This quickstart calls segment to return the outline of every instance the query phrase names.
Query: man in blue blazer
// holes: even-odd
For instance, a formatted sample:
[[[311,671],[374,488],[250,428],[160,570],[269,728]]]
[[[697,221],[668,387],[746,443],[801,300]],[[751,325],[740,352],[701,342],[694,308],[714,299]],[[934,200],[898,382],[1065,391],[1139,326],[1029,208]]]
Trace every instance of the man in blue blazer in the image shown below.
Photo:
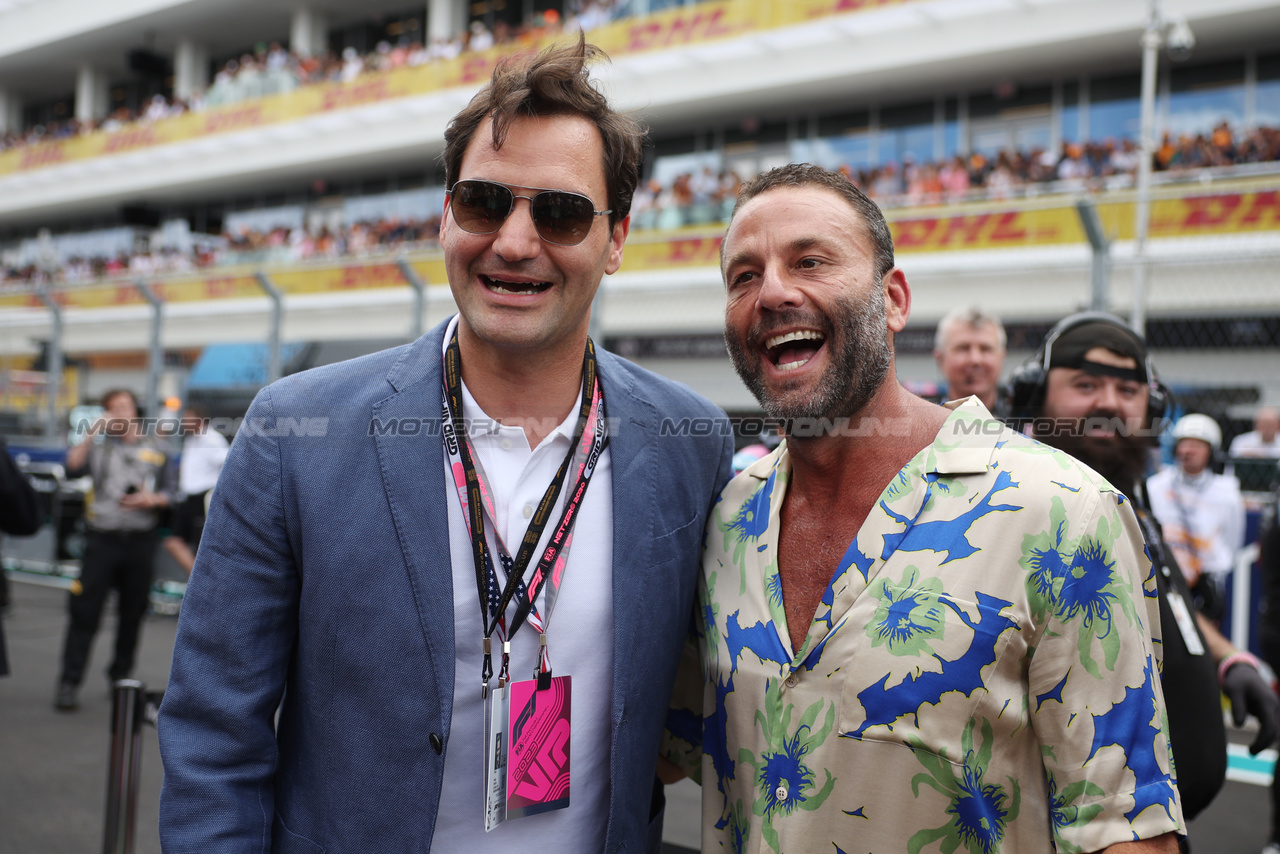
[[[524,845],[557,852],[656,851],[661,841],[661,787],[654,784],[658,741],[692,604],[706,514],[728,475],[733,441],[721,412],[694,393],[589,345],[590,306],[602,276],[619,269],[640,162],[640,131],[589,84],[586,65],[599,51],[582,42],[545,52],[525,66],[504,65],[445,132],[448,192],[441,238],[458,315],[410,345],[283,379],[257,395],[218,481],[184,604],[159,728],[165,775],[160,822],[165,852],[505,852]],[[490,821],[488,752],[495,695],[511,694],[511,730],[524,724],[514,690],[522,684],[546,711],[553,695],[571,709],[537,749],[569,785]]]

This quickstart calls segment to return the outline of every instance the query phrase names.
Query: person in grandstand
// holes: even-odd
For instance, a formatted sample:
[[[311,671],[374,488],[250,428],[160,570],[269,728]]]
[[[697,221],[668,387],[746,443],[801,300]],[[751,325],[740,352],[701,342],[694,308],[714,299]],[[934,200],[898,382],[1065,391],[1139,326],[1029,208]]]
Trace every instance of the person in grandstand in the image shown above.
[[[738,852],[893,851],[1170,852],[1182,827],[1147,621],[1157,617],[1146,595],[1142,534],[1122,495],[1074,461],[1009,430],[972,397],[940,407],[909,393],[894,377],[894,338],[908,322],[912,294],[880,209],[840,174],[804,164],[768,171],[744,186],[722,245],[722,273],[727,286],[726,341],[735,368],[769,416],[787,425],[784,443],[729,482],[715,508],[704,551],[700,617],[703,667],[692,692],[674,698],[664,759],[700,776],[703,793],[702,848]]]
[[[614,111],[588,77],[599,50],[583,41],[506,61],[445,130],[446,204],[440,242],[458,314],[410,345],[282,379],[257,395],[222,470],[182,609],[159,729],[165,777],[159,810],[165,851],[507,852],[522,846],[557,852],[658,851],[664,794],[655,774],[659,738],[690,612],[704,525],[714,497],[729,475],[733,435],[722,412],[689,390],[595,348],[588,336],[591,306],[603,275],[620,267],[640,165],[642,134],[636,122]]]
[[[1152,513],[1145,482],[1152,442],[1170,405],[1168,390],[1160,383],[1143,338],[1113,316],[1097,312],[1085,312],[1063,319],[1050,331],[1037,353],[1011,374],[1009,392],[1013,416],[1037,439],[1067,452],[1096,471],[1123,492],[1140,520],[1158,589],[1160,615],[1158,626],[1163,662],[1161,682],[1167,703],[1169,732],[1184,816],[1190,821],[1207,806],[1222,786],[1226,771],[1226,741],[1220,697],[1225,692],[1237,726],[1252,714],[1260,725],[1249,749],[1256,754],[1274,742],[1280,729],[1280,703],[1259,671],[1258,661],[1246,651],[1236,649],[1208,619],[1196,609],[1181,568]]]

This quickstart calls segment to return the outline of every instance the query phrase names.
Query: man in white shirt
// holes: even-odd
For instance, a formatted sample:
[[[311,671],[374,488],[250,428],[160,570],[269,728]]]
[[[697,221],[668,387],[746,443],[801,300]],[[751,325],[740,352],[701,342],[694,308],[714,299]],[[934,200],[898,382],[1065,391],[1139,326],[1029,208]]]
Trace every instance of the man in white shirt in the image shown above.
[[[1262,407],[1256,411],[1254,418],[1254,430],[1235,437],[1230,444],[1229,457],[1261,457],[1280,458],[1280,411],[1273,407]]]
[[[1236,554],[1243,544],[1245,513],[1238,482],[1234,477],[1215,474],[1211,467],[1213,456],[1221,449],[1221,430],[1213,418],[1203,414],[1189,414],[1181,418],[1174,426],[1176,464],[1163,469],[1148,479],[1147,485],[1152,509],[1192,591],[1202,596],[1210,607],[1207,615],[1213,620],[1221,610],[1221,596],[1214,595],[1234,567]],[[1210,587],[1204,587],[1206,574]]]
[[[458,315],[406,346],[287,377],[259,392],[224,466],[183,608],[159,729],[166,774],[159,813],[166,851],[507,852],[521,846],[556,852],[657,851],[661,843],[662,791],[655,774],[660,735],[690,615],[704,527],[715,496],[728,477],[733,438],[722,412],[689,390],[595,347],[588,336],[591,307],[602,277],[619,269],[641,162],[641,132],[632,120],[615,112],[590,82],[588,64],[600,51],[582,41],[505,63],[445,131],[446,200],[440,242]]]
[[[162,541],[162,546],[189,575],[194,565],[196,553],[204,525],[208,496],[214,487],[229,450],[229,443],[218,431],[210,429],[207,412],[198,404],[188,403],[183,412],[181,422],[183,438],[178,467],[179,502],[171,517],[171,534]]]

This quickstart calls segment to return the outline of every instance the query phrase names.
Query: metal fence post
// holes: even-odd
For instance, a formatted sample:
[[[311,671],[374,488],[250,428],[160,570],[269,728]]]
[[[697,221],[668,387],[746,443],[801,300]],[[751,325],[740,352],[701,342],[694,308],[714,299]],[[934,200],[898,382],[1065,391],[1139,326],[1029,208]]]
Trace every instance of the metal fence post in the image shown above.
[[[134,848],[136,801],[140,767],[141,741],[139,737],[143,716],[143,682],[125,679],[114,683],[112,722],[103,854],[132,854]]]
[[[406,259],[397,259],[397,266],[405,280],[414,292],[414,306],[410,329],[411,340],[416,340],[423,335],[425,303],[425,285]]]
[[[145,405],[147,414],[156,418],[160,412],[159,388],[161,375],[164,365],[164,353],[161,341],[163,328],[163,301],[148,284],[140,279],[134,284],[136,288],[152,308],[150,331],[147,387]]]
[[[163,692],[146,692],[142,682],[125,678],[114,683],[110,754],[103,850],[104,854],[133,854],[134,848],[138,789],[141,771],[141,730],[144,723],[155,724]]]
[[[58,398],[60,394],[63,370],[63,320],[62,307],[54,297],[50,285],[45,284],[36,292],[40,300],[49,310],[51,328],[46,368],[48,379],[46,386],[48,397],[48,414],[44,429],[44,435],[49,438],[61,435],[65,436],[65,432],[59,430],[58,406]]]
[[[1108,311],[1109,297],[1109,259],[1110,243],[1094,206],[1090,201],[1082,199],[1075,204],[1081,223],[1092,249],[1090,310],[1103,312]]]
[[[273,382],[281,378],[282,374],[281,353],[281,330],[283,315],[283,294],[267,275],[263,272],[256,272],[255,277],[259,285],[271,300],[270,327],[268,335],[268,382]]]

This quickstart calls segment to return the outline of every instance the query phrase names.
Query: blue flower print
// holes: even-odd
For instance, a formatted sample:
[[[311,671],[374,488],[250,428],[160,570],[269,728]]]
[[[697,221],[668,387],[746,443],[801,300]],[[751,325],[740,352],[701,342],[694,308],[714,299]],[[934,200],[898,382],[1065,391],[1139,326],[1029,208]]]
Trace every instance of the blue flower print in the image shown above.
[[[809,727],[801,727],[791,739],[783,738],[782,751],[763,754],[764,764],[759,773],[759,779],[765,800],[764,812],[768,817],[777,808],[788,814],[808,799],[802,790],[813,783],[813,771],[803,764],[802,759],[809,749],[809,745],[801,741],[801,736]],[[780,799],[779,794],[785,793],[784,797]]]

